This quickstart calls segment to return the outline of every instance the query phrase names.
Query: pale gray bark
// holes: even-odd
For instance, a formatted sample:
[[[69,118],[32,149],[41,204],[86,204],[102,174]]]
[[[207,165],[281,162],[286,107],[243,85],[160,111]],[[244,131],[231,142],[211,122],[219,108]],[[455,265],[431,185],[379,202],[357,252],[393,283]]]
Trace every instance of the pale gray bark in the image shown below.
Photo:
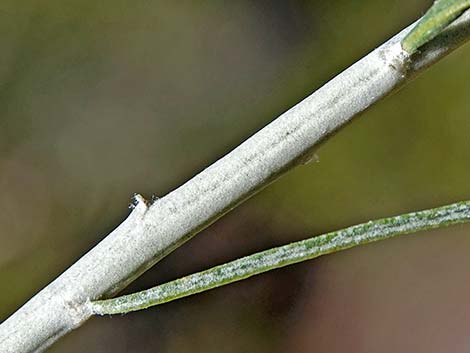
[[[456,48],[470,37],[470,11],[468,11],[441,34],[424,47],[412,58],[401,49],[400,41],[410,28],[403,31],[333,79],[307,98],[286,112],[224,157],[181,186],[150,206],[140,199],[136,207],[125,221],[102,241],[49,285],[30,300],[0,326],[0,352],[41,352],[60,337],[85,322],[91,315],[89,301],[115,294],[156,262],[208,225],[290,169],[309,158],[318,144],[370,106],[412,79],[415,75]]]

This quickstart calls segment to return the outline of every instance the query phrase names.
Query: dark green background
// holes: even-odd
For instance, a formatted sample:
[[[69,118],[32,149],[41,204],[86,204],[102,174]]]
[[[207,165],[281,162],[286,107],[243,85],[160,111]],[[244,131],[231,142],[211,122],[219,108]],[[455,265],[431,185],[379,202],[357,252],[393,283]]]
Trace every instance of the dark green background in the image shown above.
[[[6,317],[93,246],[125,217],[132,193],[163,196],[201,170],[379,44],[420,16],[431,3],[419,0],[385,1],[119,1],[31,1],[3,0],[0,7],[0,321]],[[470,265],[468,226],[459,226],[427,235],[396,239],[358,248],[262,275],[230,286],[137,313],[109,318],[95,318],[54,346],[50,352],[172,352],[456,352],[466,352],[470,343],[468,332],[470,320],[468,269]],[[266,248],[375,218],[421,209],[470,198],[470,119],[470,45],[444,60],[395,95],[376,105],[319,149],[320,162],[297,168],[183,246],[129,287],[126,292],[138,290]]]

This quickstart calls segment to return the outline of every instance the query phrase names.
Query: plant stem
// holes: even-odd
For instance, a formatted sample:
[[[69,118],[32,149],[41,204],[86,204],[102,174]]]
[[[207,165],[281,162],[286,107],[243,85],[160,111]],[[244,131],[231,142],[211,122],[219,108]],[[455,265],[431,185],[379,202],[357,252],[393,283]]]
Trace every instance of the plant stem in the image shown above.
[[[402,48],[401,42],[412,27],[407,28],[344,71],[295,106],[288,110],[225,156],[173,191],[150,205],[141,198],[137,199],[136,207],[128,218],[85,255],[0,325],[0,345],[2,353],[39,352],[44,350],[59,338],[81,325],[93,314],[89,308],[88,301],[113,296],[161,259],[183,244],[200,231],[306,159],[323,142],[371,106],[409,82],[431,65],[447,55],[470,39],[470,11],[467,11],[412,57]]]
[[[470,221],[470,200],[441,207],[373,221],[351,227],[253,254],[219,266],[200,272],[136,293],[107,300],[96,301],[91,303],[92,311],[96,314],[120,314],[143,309],[222,286],[231,283],[268,271],[360,245],[397,236],[416,232]]]

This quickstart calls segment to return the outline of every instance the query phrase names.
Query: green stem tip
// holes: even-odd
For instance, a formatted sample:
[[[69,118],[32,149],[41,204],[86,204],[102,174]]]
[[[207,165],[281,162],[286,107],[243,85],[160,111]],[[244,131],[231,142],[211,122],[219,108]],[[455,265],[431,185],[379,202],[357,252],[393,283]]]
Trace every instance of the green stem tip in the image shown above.
[[[470,221],[470,200],[441,207],[368,222],[333,232],[253,254],[219,266],[178,279],[140,292],[111,299],[91,302],[92,313],[103,315],[125,313],[146,308],[171,301],[247,278],[267,271],[314,258],[327,254],[350,248],[355,246],[406,234]]]

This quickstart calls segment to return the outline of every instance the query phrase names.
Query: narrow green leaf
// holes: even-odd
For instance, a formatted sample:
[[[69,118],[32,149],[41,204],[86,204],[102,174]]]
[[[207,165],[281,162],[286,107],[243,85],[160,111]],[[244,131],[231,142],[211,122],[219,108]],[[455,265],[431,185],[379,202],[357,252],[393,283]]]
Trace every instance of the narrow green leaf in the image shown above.
[[[113,299],[91,302],[91,310],[98,315],[125,313],[164,303],[234,282],[271,270],[356,246],[401,235],[470,221],[470,200],[441,207],[373,221],[351,227],[264,251],[197,273],[139,292]]]
[[[403,49],[412,54],[420,47],[435,37],[467,9],[470,7],[470,0],[436,0],[432,6],[421,19],[418,23],[404,39],[403,38],[402,45]]]

